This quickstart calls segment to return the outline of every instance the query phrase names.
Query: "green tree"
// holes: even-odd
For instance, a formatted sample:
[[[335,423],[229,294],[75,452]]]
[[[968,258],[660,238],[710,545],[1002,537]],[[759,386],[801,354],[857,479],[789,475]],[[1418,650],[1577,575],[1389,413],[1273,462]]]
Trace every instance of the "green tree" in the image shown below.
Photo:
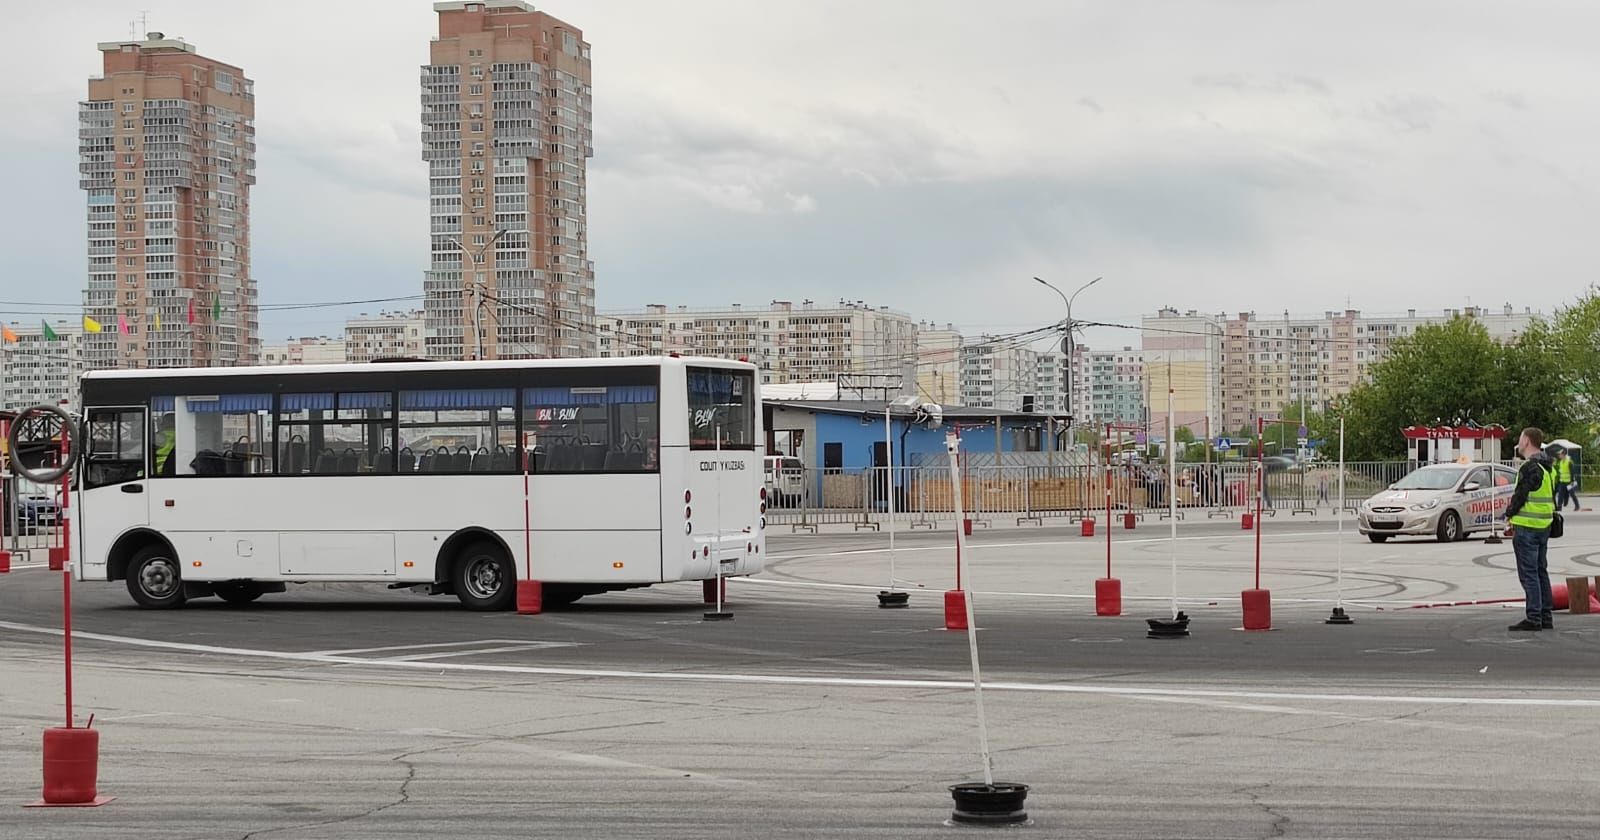
[[[1574,303],[1557,311],[1551,328],[1567,393],[1573,399],[1574,426],[1567,436],[1583,442],[1593,441],[1600,432],[1600,287],[1592,286]]]
[[[1514,431],[1525,425],[1564,430],[1571,421],[1572,399],[1562,382],[1557,336],[1541,322],[1535,322],[1516,342],[1497,344],[1478,320],[1458,317],[1446,323],[1421,327],[1413,335],[1395,340],[1386,358],[1371,367],[1368,380],[1354,388],[1341,405],[1346,419],[1347,456],[1352,460],[1374,460],[1404,457],[1407,447],[1399,430],[1409,425],[1453,424],[1471,420],[1482,424],[1501,423]]]

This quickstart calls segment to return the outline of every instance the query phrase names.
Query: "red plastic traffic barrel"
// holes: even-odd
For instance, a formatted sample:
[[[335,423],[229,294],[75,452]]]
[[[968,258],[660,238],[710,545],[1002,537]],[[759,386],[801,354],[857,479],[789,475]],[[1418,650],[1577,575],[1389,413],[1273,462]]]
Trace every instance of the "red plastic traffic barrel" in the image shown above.
[[[43,738],[43,800],[49,804],[76,804],[93,802],[97,795],[97,767],[99,732],[89,728],[52,727],[45,730]]]

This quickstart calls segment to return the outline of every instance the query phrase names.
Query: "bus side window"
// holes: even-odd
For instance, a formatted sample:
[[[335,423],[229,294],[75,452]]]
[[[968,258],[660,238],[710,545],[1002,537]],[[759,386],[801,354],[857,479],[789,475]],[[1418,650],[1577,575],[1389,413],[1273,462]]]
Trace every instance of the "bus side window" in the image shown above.
[[[139,410],[90,410],[88,417],[88,443],[86,460],[85,487],[92,488],[144,479],[145,461],[144,412]]]

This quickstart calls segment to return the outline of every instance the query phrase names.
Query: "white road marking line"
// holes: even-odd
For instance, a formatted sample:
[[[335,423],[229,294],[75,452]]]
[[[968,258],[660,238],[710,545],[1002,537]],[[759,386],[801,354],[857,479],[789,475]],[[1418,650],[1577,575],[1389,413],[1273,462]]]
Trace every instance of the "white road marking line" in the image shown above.
[[[309,654],[323,656],[341,656],[362,653],[372,653],[403,650],[415,650],[457,647],[466,647],[476,645],[555,645],[559,643],[509,639],[479,639],[466,641],[400,645],[351,649],[311,651]]]
[[[572,643],[540,642],[527,642],[487,648],[477,648],[393,657],[385,657],[380,661],[391,662],[424,661],[454,657],[482,655],[509,652],[520,652],[552,648],[576,646]]]
[[[75,631],[74,637],[138,647],[333,665],[362,665],[370,667],[600,679],[648,680],[691,683],[936,690],[965,690],[971,687],[969,679],[902,679],[689,672],[667,672],[360,659],[303,652],[274,651],[184,643]],[[1579,698],[1479,697],[1415,694],[1349,694],[1176,687],[1150,687],[998,681],[985,683],[985,688],[1011,692],[1124,697],[1128,698],[1197,697],[1290,701],[1383,703],[1423,705],[1509,706],[1600,709],[1600,699]],[[61,629],[0,621],[0,629],[44,635],[62,635]]]

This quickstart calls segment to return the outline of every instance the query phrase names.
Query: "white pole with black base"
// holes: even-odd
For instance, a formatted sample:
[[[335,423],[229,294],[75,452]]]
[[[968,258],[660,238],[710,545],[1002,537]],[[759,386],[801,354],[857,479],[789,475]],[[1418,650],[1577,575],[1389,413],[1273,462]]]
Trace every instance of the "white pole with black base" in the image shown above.
[[[949,789],[955,802],[951,822],[963,824],[998,825],[1027,823],[1028,818],[1024,805],[1029,786],[1019,783],[994,781],[987,729],[972,596],[972,585],[963,529],[957,528],[957,560],[961,579],[967,583],[962,591],[963,597],[979,739],[979,745],[984,781],[952,785]],[[950,467],[952,494],[957,521],[961,521],[964,513],[957,457],[959,452],[959,436],[952,431],[945,436]]]

